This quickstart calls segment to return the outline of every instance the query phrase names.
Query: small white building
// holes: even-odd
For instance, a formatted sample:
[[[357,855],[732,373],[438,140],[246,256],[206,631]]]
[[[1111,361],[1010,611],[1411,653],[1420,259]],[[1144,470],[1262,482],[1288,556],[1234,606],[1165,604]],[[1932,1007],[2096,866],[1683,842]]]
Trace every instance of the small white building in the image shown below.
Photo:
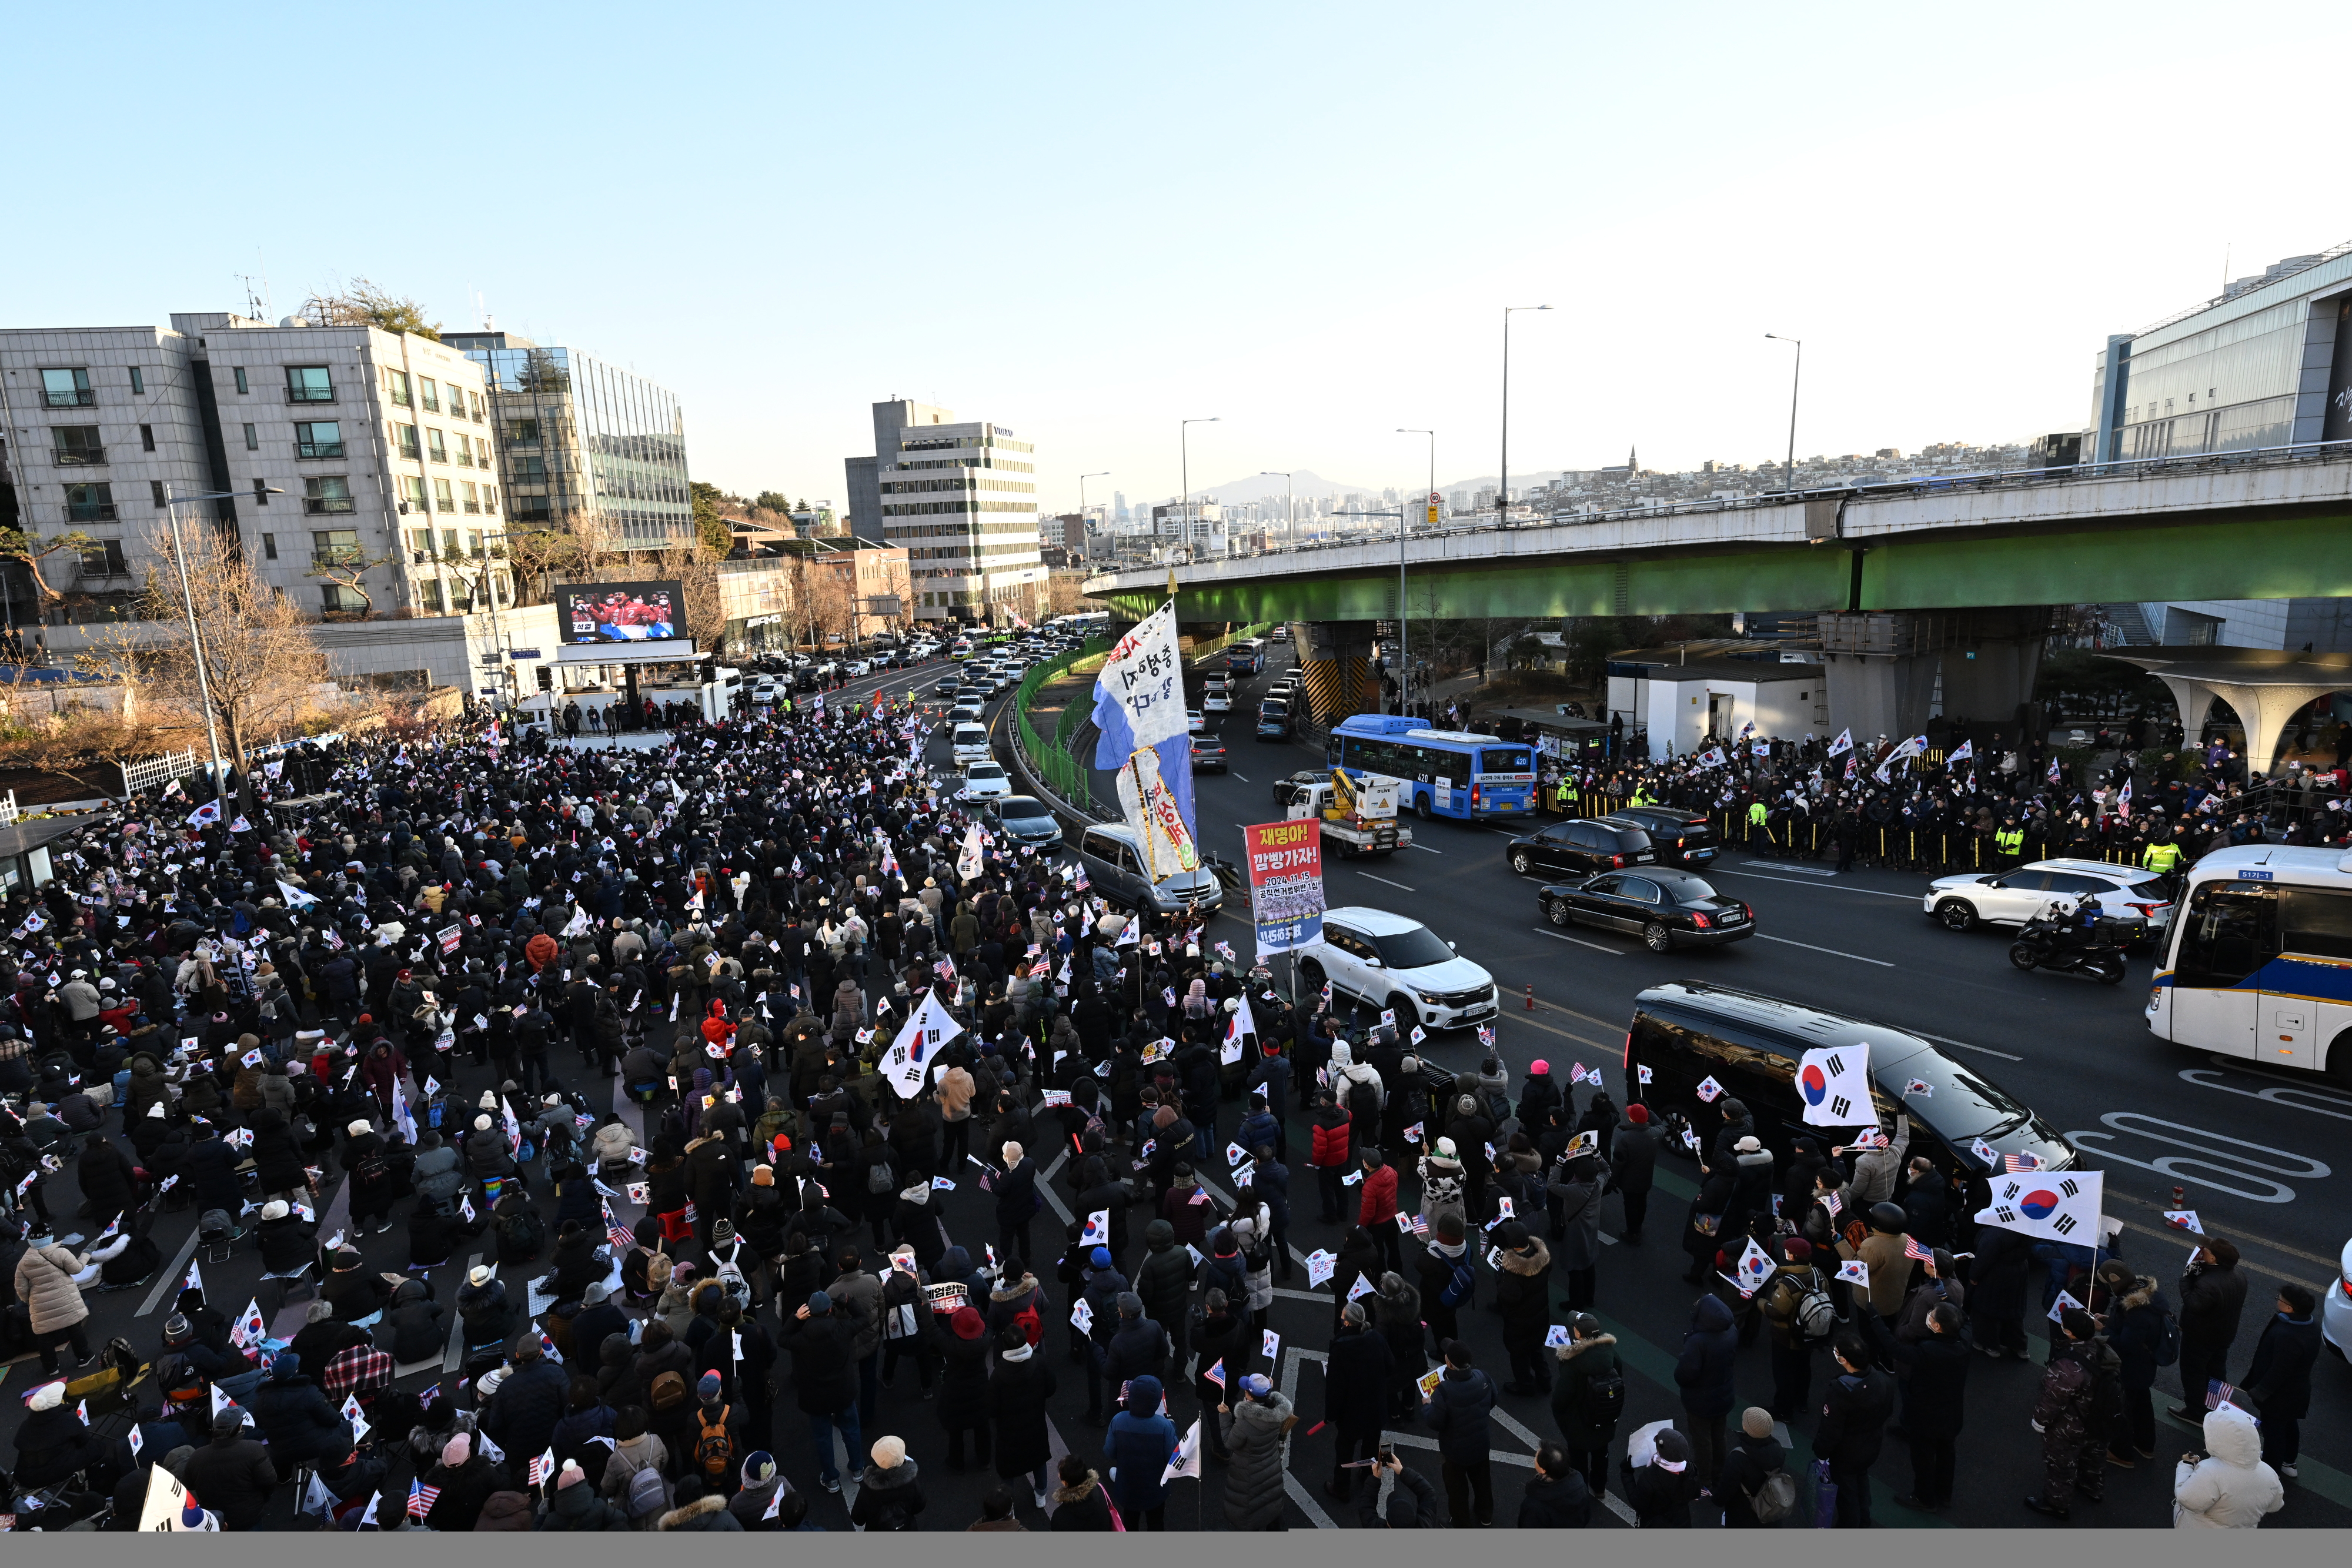
[[[1758,736],[1789,738],[1829,732],[1828,670],[1825,666],[1717,657],[1695,658],[1686,663],[1670,663],[1613,660],[1609,666],[1608,704],[1611,715],[1623,714],[1628,726],[1644,726],[1653,760],[1703,748],[1708,736],[1733,739],[1751,722]]]

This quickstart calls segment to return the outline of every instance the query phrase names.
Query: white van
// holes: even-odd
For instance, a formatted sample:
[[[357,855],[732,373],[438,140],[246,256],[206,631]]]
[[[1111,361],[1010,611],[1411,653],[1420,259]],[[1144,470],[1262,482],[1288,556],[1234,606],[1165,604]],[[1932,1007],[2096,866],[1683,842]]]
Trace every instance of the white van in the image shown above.
[[[958,767],[988,759],[992,754],[988,730],[983,725],[977,723],[962,723],[956,726],[951,736],[951,756]]]

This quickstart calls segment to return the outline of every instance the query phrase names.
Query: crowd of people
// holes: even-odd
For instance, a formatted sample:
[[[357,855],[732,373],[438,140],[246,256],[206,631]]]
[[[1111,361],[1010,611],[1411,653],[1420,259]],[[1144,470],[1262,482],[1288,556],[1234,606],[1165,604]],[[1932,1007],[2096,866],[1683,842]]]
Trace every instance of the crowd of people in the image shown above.
[[[2172,1342],[2183,1369],[2227,1373],[2247,1287],[2223,1239],[2174,1293],[2103,1253],[2073,1264],[1970,1226],[1946,1176],[1905,1149],[1797,1147],[1784,1166],[1725,1102],[1682,1234],[1699,1291],[1675,1373],[1680,1419],[1623,1431],[1628,1364],[1595,1312],[1604,1194],[1621,1198],[1620,1242],[1641,1245],[1662,1141],[1650,1109],[1533,1064],[1516,1083],[1490,1043],[1473,1070],[1447,1073],[1390,1026],[1284,990],[1195,924],[1110,909],[1071,864],[987,839],[924,763],[933,714],[878,698],[686,728],[664,749],[602,751],[465,730],[336,745],[326,789],[287,799],[266,768],[245,799],[139,798],[51,845],[55,881],[8,896],[0,1019],[0,1293],[8,1353],[36,1352],[44,1374],[16,1436],[11,1487],[68,1514],[110,1498],[112,1528],[136,1529],[161,1466],[188,1494],[173,1528],[248,1531],[294,1520],[340,1530],[764,1531],[815,1529],[811,1498],[843,1493],[856,1529],[1165,1530],[1176,1477],[1214,1475],[1227,1528],[1281,1528],[1300,1428],[1270,1317],[1277,1287],[1328,1293],[1319,1421],[1337,1439],[1323,1492],[1342,1525],[1580,1527],[1614,1504],[1646,1526],[1870,1521],[1870,1473],[1900,1408],[1920,1509],[1950,1501],[1963,1387],[1976,1356],[2022,1357],[2031,1294],[2073,1291],[2043,1379],[2044,1511],[2062,1512],[2156,1450],[2147,1393]],[[2224,1401],[2178,1490],[2182,1521],[2250,1525],[2277,1505],[2317,1339],[2310,1301],[2284,1291],[2244,1385],[2264,1424],[2252,1448]],[[1809,797],[1827,761],[1793,757],[1720,779],[1682,765],[1584,779],[1582,788]],[[1496,1519],[1492,1461],[1503,1396],[1548,1399],[1554,1426],[1514,1519]],[[946,1469],[992,1477],[976,1519],[940,1519],[906,1438],[919,1422],[945,1437]],[[275,1319],[256,1321],[205,1285],[243,1251],[289,1292]],[[169,1301],[127,1339],[92,1343],[91,1296],[146,1286]],[[1743,1407],[1733,1359],[1759,1331],[1772,1336],[1773,1396]],[[201,1249],[183,1278],[153,1236],[159,1215],[191,1213]],[[1055,1457],[1047,1401],[1085,1388],[1084,1434]],[[1478,1364],[1467,1314],[1496,1312],[1508,1381]],[[1744,1236],[1769,1251],[1771,1278],[1744,1292],[1728,1279]],[[1804,1423],[1822,1470],[1802,1478],[1777,1433]],[[1434,1483],[1388,1440],[1405,1430],[1434,1440]]]
[[[1664,804],[1706,813],[1727,828],[1727,837],[1757,852],[1890,866],[1911,871],[1994,870],[2044,858],[2105,859],[2170,873],[2217,847],[2252,842],[2344,846],[2352,840],[2352,774],[2340,760],[2332,769],[2290,762],[2273,778],[2249,772],[2223,741],[2165,756],[2152,768],[2130,750],[2089,776],[2039,741],[2011,747],[2000,737],[1937,754],[1882,737],[1862,742],[1808,736],[1801,740],[1732,738],[1660,761],[1590,758],[1544,760],[1540,789],[1548,807],[1575,813],[1590,802]]]

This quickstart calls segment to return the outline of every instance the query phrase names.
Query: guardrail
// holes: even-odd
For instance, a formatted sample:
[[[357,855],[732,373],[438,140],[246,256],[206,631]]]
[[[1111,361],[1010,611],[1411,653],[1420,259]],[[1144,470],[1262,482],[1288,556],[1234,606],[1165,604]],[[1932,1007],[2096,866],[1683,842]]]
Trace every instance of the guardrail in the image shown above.
[[[1080,660],[1107,652],[1112,644],[1108,639],[1096,639],[1029,670],[1016,689],[1014,702],[1017,737],[1025,761],[1040,781],[1079,810],[1091,813],[1093,807],[1087,781],[1089,769],[1065,748],[1074,723],[1069,715],[1075,710],[1083,716],[1091,706],[1081,702],[1066,708],[1050,743],[1036,733],[1028,711],[1036,690],[1047,682],[1059,677]]]

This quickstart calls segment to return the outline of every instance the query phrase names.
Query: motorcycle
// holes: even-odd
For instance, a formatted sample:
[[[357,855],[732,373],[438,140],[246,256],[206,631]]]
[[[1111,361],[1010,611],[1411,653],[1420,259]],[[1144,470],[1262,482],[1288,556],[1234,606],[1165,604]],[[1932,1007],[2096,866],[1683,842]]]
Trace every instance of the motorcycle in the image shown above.
[[[2084,974],[2106,986],[2120,983],[2126,976],[2125,940],[2106,931],[2107,921],[2088,929],[2040,915],[2025,923],[2009,951],[2010,961],[2020,970],[2045,969],[2053,972]]]

